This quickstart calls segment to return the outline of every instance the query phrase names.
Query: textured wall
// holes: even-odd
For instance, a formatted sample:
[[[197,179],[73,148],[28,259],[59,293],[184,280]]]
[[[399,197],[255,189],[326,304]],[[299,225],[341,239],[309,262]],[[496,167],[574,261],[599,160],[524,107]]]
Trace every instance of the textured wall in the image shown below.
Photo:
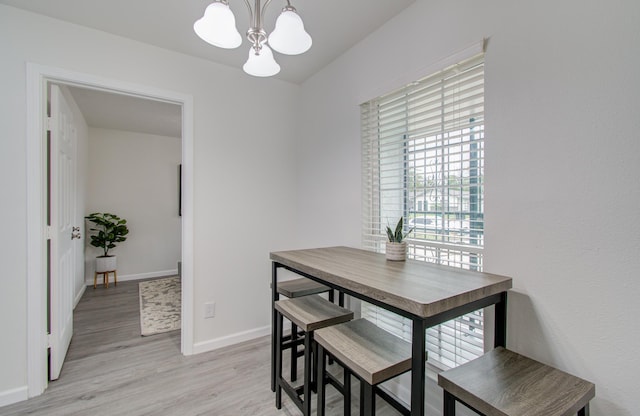
[[[634,52],[640,41],[640,3],[627,1],[603,2],[592,1],[475,1],[419,0],[302,85],[302,125],[298,153],[300,229],[310,229],[302,238],[306,246],[360,241],[360,172],[359,103],[426,74],[435,63],[488,37],[485,59],[486,131],[485,271],[514,276],[514,290],[510,297],[508,346],[597,383],[597,395],[592,408],[594,414],[625,416],[635,414],[640,406],[635,379],[640,363],[636,352],[640,337],[635,329],[640,287],[637,276],[640,270],[639,167],[636,159],[640,150],[638,110],[640,55]]]

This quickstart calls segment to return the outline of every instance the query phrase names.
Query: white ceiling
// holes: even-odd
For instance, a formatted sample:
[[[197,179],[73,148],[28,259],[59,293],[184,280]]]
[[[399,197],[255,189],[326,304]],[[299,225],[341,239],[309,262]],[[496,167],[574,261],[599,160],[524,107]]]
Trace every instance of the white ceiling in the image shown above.
[[[171,137],[181,137],[182,122],[182,109],[179,105],[121,94],[76,87],[68,87],[82,113],[86,122],[90,127],[120,130]]]
[[[249,44],[246,38],[240,47],[234,50],[216,48],[199,39],[193,30],[193,23],[202,16],[210,0],[0,0],[5,4],[164,48],[239,68],[243,65],[248,56]],[[283,69],[276,77],[291,82],[300,83],[328,64],[416,0],[292,0],[313,40],[313,47],[303,55],[289,56],[273,53],[276,59]],[[235,15],[238,29],[242,35],[249,26],[249,15],[243,0],[228,0]],[[271,31],[281,8],[286,4],[286,0],[273,0],[267,9],[264,23],[267,33]]]
[[[182,53],[226,65],[241,68],[247,58],[250,43],[245,39],[241,47],[234,50],[220,49],[206,43],[197,37],[192,28],[194,21],[201,17],[210,0],[0,0],[1,3]],[[292,0],[292,4],[304,20],[306,29],[313,38],[313,47],[303,55],[289,56],[273,53],[282,69],[276,78],[295,83],[302,82],[327,65],[416,0]],[[90,126],[135,131],[145,126],[153,126],[160,130],[160,122],[156,116],[161,109],[174,114],[178,106],[129,97],[118,97],[108,93],[88,90],[74,89],[73,93]],[[230,6],[236,16],[238,30],[243,34],[249,26],[249,15],[243,0],[229,0]],[[286,0],[273,0],[267,9],[264,23],[267,32],[271,31],[279,11],[286,4]],[[165,130],[140,132],[178,137],[171,133],[176,126],[172,115]],[[151,117],[142,119],[145,113]]]

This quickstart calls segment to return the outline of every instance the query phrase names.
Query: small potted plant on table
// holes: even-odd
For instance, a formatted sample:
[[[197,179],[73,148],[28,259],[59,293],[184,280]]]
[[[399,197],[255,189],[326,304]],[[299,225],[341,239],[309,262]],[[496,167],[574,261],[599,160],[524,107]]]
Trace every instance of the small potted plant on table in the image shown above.
[[[385,227],[388,239],[386,246],[386,259],[393,261],[402,261],[406,260],[407,244],[404,239],[412,230],[412,229],[403,234],[403,218],[401,217],[393,231],[390,226]]]
[[[94,233],[90,236],[91,240],[89,244],[102,250],[102,255],[96,257],[96,273],[111,271],[115,271],[117,267],[117,259],[115,255],[110,255],[109,250],[115,248],[117,243],[124,242],[129,231],[126,225],[127,221],[111,213],[93,213],[85,217],[87,220],[95,224],[95,228],[89,228]]]

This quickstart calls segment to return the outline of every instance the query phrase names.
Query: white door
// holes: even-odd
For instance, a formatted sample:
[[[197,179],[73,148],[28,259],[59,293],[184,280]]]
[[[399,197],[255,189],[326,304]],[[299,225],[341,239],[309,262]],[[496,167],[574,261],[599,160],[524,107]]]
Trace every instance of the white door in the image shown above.
[[[74,229],[76,189],[75,166],[76,138],[76,130],[73,123],[73,114],[58,86],[51,85],[50,146],[50,228],[51,232],[50,279],[50,304],[49,308],[50,330],[50,380],[58,379],[72,337],[73,327],[74,281],[76,264],[74,245],[79,239],[79,229]]]

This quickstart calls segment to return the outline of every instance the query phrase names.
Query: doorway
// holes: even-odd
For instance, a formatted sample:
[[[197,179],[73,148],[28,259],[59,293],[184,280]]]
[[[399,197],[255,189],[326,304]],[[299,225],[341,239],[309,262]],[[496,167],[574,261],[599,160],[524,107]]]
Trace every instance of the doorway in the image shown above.
[[[70,85],[49,83],[49,168],[50,184],[48,217],[52,232],[49,266],[50,380],[58,379],[70,343],[72,326],[75,309],[87,286],[94,285],[94,280],[105,280],[105,285],[99,285],[97,290],[119,290],[114,285],[116,275],[118,283],[147,279],[177,276],[180,258],[179,167],[181,163],[181,105]],[[109,213],[124,218],[130,231],[123,241],[108,249],[108,254],[118,262],[108,269],[118,271],[95,276],[96,256],[106,255],[105,251],[88,244],[96,233],[90,229],[101,228],[83,218],[90,213]],[[179,309],[170,314],[171,327],[179,326]],[[68,262],[62,257],[64,245],[69,245],[73,253]],[[108,308],[104,317],[117,316],[116,309]],[[143,322],[158,325],[147,313]],[[172,309],[181,305],[179,297],[171,303]],[[68,156],[62,152],[67,141],[69,145]],[[61,161],[66,161],[73,168],[65,169]],[[67,219],[67,231],[59,223]],[[173,279],[172,290],[178,290]]]
[[[182,293],[181,352],[185,355],[193,354],[193,245],[193,144],[193,100],[191,96],[141,85],[135,85],[116,80],[97,78],[91,75],[75,73],[57,68],[27,64],[27,110],[28,128],[27,134],[28,186],[28,264],[27,277],[28,337],[27,343],[28,394],[31,398],[42,393],[48,384],[48,378],[47,299],[47,220],[46,216],[47,180],[43,162],[46,158],[45,124],[47,101],[47,86],[52,83],[119,94],[178,105],[182,109],[181,148],[182,153],[181,226],[181,255]]]

